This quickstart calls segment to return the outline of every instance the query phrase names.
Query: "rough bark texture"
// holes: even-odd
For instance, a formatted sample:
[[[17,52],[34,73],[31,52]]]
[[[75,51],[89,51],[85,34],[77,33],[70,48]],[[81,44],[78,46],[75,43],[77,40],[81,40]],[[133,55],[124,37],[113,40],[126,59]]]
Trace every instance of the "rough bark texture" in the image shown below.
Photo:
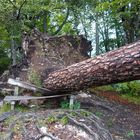
[[[49,74],[47,79],[44,82],[47,89],[59,91],[75,91],[90,87],[91,86],[99,86],[104,85],[121,82],[140,79],[140,41],[134,43],[120,48],[120,49],[113,51],[107,53],[96,57],[95,58],[91,58],[79,63],[75,64],[72,65],[65,68]]]

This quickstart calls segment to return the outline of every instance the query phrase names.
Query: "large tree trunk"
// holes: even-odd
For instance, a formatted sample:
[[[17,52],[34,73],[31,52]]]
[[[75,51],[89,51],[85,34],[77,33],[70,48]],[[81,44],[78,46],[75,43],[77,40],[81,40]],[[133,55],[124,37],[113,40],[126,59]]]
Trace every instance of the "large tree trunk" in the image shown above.
[[[20,64],[13,67],[10,72],[10,77],[13,78],[20,77],[20,80],[29,82],[37,86],[41,86],[43,84],[44,87],[52,91],[61,93],[81,90],[87,88],[91,86],[98,86],[127,81],[135,80],[140,79],[140,41],[125,46],[118,49],[119,50],[112,51],[94,58],[89,58],[88,54],[91,50],[90,42],[81,36],[77,37],[70,36],[50,37],[40,33],[36,29],[30,35],[26,35],[23,41],[23,48],[25,52],[25,56],[23,60]]]
[[[121,82],[140,79],[140,41],[134,43],[120,48],[120,49],[113,51],[107,53],[96,57],[95,58],[91,58],[76,64],[74,64],[65,68],[49,74],[47,79],[44,82],[47,89],[59,91],[76,91],[93,86],[99,86],[104,85]]]

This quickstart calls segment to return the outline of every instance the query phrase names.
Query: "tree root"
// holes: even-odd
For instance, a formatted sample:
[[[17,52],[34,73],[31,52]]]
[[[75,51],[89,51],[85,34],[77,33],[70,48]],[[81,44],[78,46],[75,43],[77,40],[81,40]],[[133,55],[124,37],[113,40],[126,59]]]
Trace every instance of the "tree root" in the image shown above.
[[[77,97],[78,101],[82,102],[80,103],[82,104],[92,106],[98,106],[102,108],[106,109],[112,112],[115,112],[115,108],[110,107],[110,105],[108,105],[108,102],[106,102],[100,98],[95,95],[90,95],[93,97],[91,98],[89,97],[85,98]]]
[[[37,124],[36,127],[38,131],[38,132],[41,134],[34,139],[36,140],[40,140],[41,138],[48,137],[52,139],[50,140],[59,140],[59,138],[54,137],[51,133],[47,132],[44,133],[46,134],[42,133],[42,132]]]
[[[111,135],[108,130],[104,128],[102,123],[101,122],[101,121],[98,117],[93,114],[90,116],[86,117],[80,114],[79,111],[74,111],[80,118],[84,118],[84,119],[89,121],[92,122],[92,126],[95,126],[98,134],[99,134],[100,137],[102,137],[102,139],[113,140],[112,136]]]
[[[66,114],[69,119],[70,123],[72,123],[77,126],[84,130],[85,131],[93,138],[96,140],[99,140],[99,136],[88,127],[87,128],[86,124],[76,121],[75,119],[69,116],[69,114]]]
[[[56,133],[54,137],[51,132],[47,132],[43,133],[41,130],[39,126],[40,124],[39,120],[44,120],[45,122],[43,122],[43,126],[46,125],[46,119],[51,115],[52,116],[56,117],[58,120],[65,116],[68,118],[68,126],[71,125],[74,127],[79,128],[77,133],[76,134],[80,133],[81,130],[87,134],[89,138],[92,138],[89,140],[113,140],[112,136],[111,135],[108,130],[105,129],[101,121],[98,117],[91,113],[89,115],[85,116],[81,114],[81,112],[90,113],[83,110],[63,110],[59,109],[57,110],[51,110],[46,112],[48,113],[25,113],[27,114],[19,113],[17,114],[12,121],[9,126],[9,130],[7,134],[11,134],[8,137],[12,140],[14,135],[13,130],[15,127],[16,129],[16,124],[20,125],[20,131],[17,131],[16,134],[20,132],[21,135],[23,139],[27,139],[29,140],[33,139],[35,140],[39,140],[46,137],[50,138],[52,140],[59,140],[59,138],[57,138],[57,134]],[[34,131],[35,135],[31,134],[32,133],[32,129],[31,131],[30,128],[34,129]],[[73,112],[76,115],[72,115]],[[45,126],[46,128],[48,127],[46,126]],[[6,139],[7,140],[8,140],[8,138]],[[33,128],[32,126],[33,124]]]

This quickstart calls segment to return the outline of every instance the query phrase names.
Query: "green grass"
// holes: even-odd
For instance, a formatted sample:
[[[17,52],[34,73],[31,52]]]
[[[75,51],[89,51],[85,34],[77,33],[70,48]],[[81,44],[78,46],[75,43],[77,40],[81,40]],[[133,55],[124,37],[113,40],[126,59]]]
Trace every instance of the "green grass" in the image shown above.
[[[96,91],[115,91],[115,88],[113,86],[109,85],[105,86],[101,86],[92,88],[89,88],[89,91],[93,92]]]
[[[121,97],[124,99],[126,99],[130,102],[135,104],[140,105],[140,96],[132,96],[129,94],[121,94]]]
[[[69,120],[67,116],[63,116],[60,120],[60,123],[64,125],[68,124]]]
[[[119,93],[121,99],[122,98],[128,100],[128,102],[129,102],[140,105],[140,81],[138,80],[135,81],[127,82],[115,84],[111,85],[103,86],[92,88],[91,88],[88,90],[94,93],[96,91],[110,91]]]
[[[8,104],[2,104],[4,105],[0,107],[0,114],[4,114],[2,113],[6,112],[10,111],[11,107],[11,105],[7,103]]]
[[[4,103],[3,106],[0,107],[0,114],[4,114],[3,113],[11,111],[11,104],[9,103]],[[21,105],[16,104],[18,105],[15,105],[15,109],[14,110],[22,112],[25,112],[29,110],[29,108]]]

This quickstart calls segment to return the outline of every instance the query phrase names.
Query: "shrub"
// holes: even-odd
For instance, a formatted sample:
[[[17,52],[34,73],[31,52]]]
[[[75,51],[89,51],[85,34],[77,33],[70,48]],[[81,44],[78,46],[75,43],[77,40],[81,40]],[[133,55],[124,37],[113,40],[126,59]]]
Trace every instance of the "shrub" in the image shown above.
[[[119,84],[116,85],[118,85],[116,89],[117,91],[123,94],[128,94],[132,96],[140,96],[140,81],[134,81],[130,82],[127,82]]]
[[[70,105],[68,100],[64,100],[62,101],[61,101],[60,105],[62,109],[67,109],[71,108],[76,109],[80,109],[81,105],[80,102],[76,101],[74,103],[70,108]]]

